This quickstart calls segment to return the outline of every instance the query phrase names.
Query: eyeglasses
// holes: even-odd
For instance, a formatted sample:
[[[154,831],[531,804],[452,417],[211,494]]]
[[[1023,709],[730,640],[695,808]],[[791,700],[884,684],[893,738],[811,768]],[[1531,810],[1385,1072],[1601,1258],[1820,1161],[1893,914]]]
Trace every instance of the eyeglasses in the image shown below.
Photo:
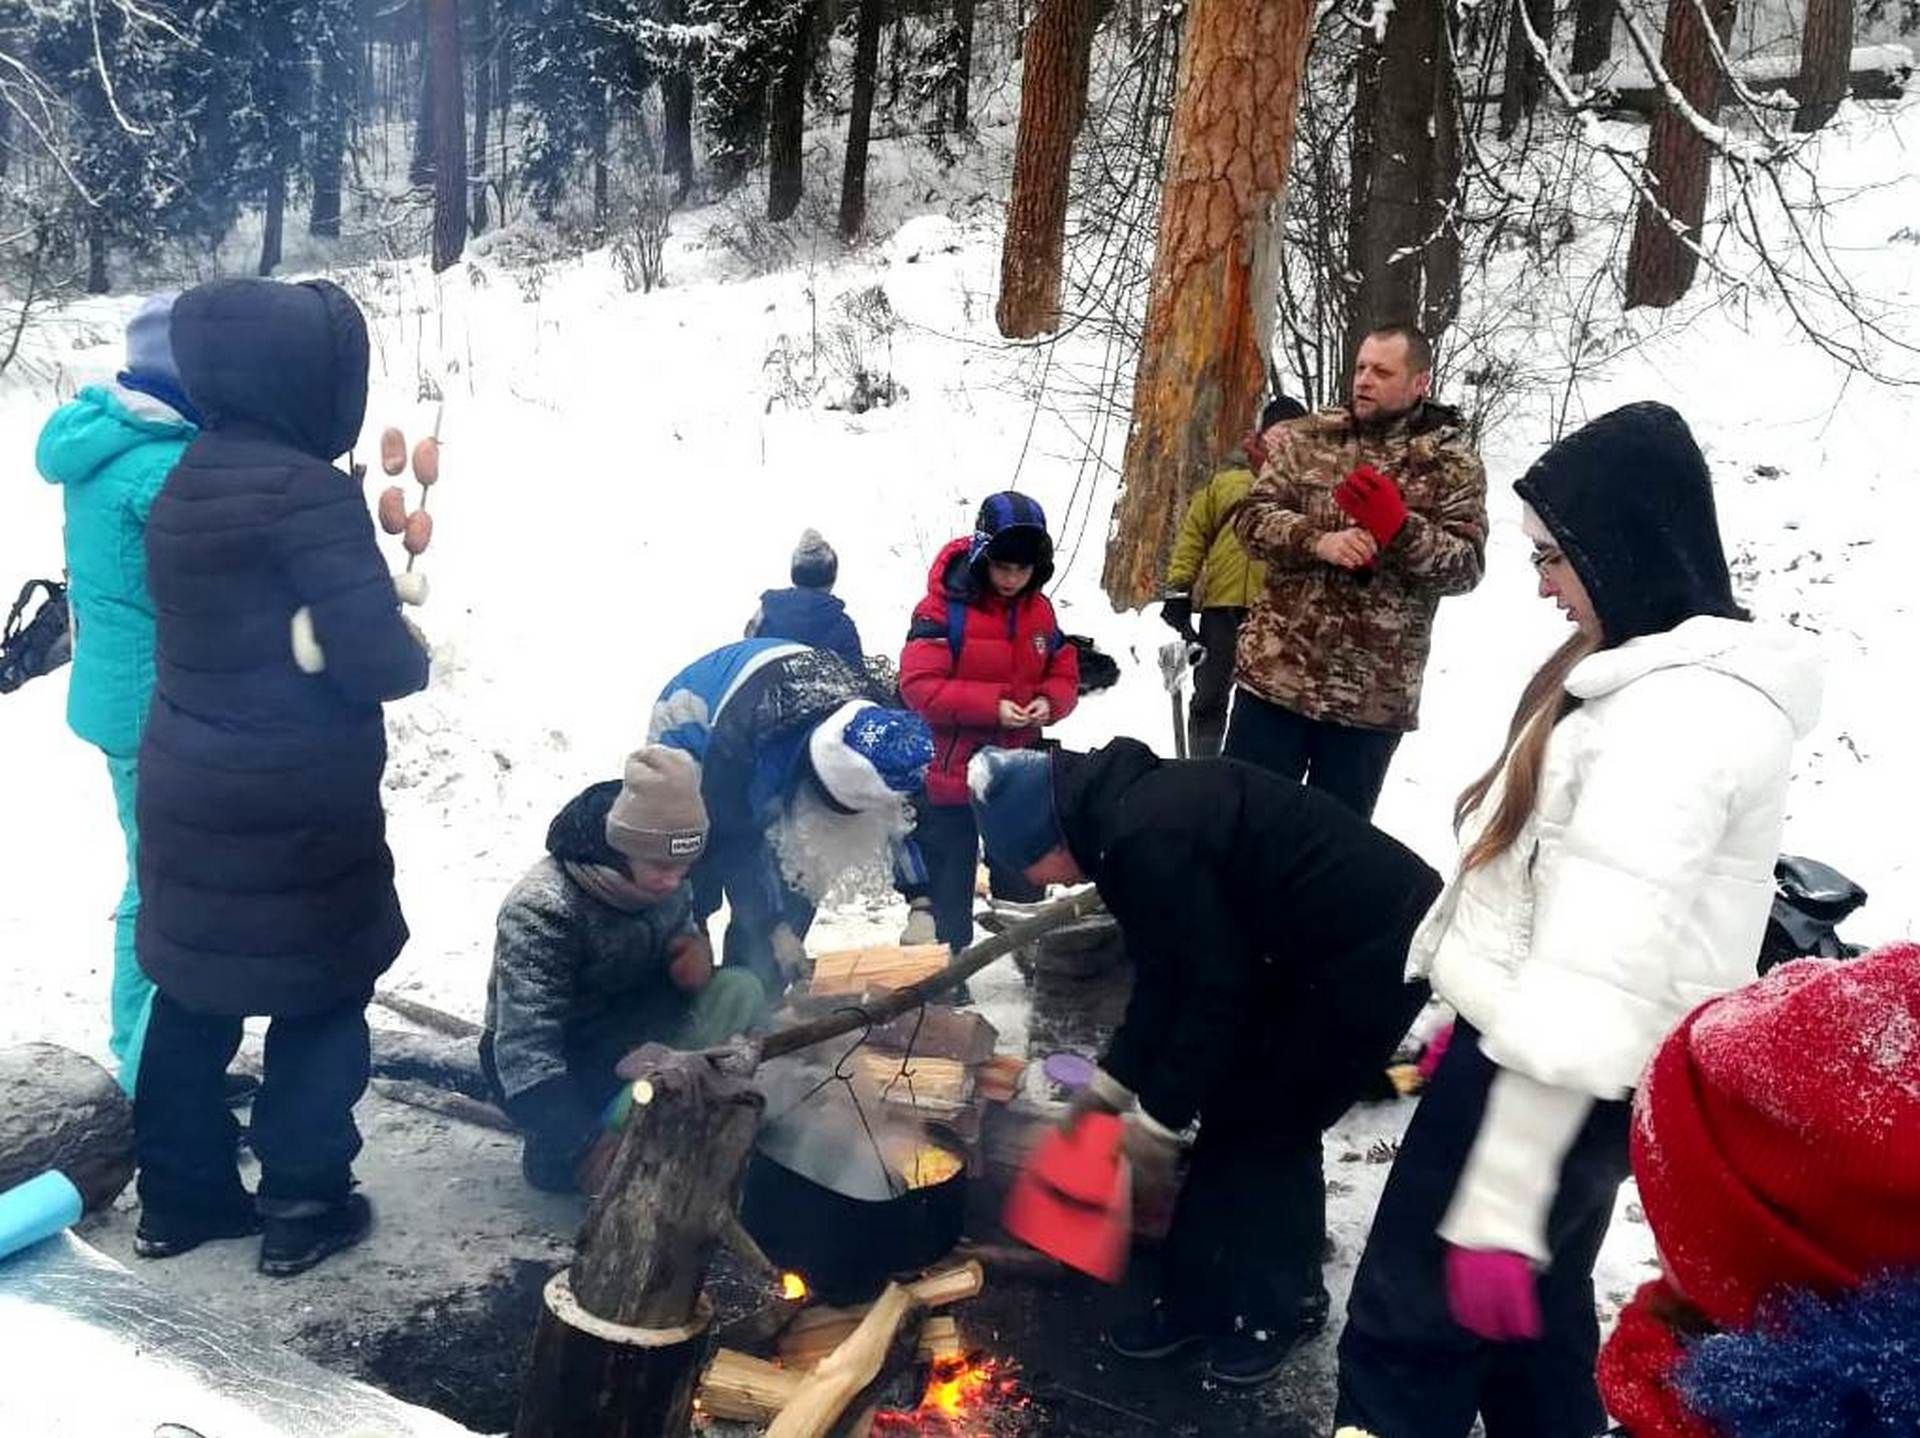
[[[1550,568],[1554,568],[1567,563],[1567,557],[1562,549],[1552,546],[1536,546],[1530,558],[1530,562],[1537,572],[1543,573]]]

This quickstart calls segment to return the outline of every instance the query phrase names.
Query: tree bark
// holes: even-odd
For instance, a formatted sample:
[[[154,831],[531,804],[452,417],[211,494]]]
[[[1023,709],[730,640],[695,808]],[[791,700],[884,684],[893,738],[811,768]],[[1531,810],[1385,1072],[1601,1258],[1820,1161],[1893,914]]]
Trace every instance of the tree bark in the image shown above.
[[[1800,83],[1795,93],[1800,103],[1793,126],[1797,133],[1811,133],[1829,122],[1847,95],[1855,28],[1854,0],[1809,0],[1804,34]]]
[[[1285,190],[1301,81],[1313,23],[1312,0],[1268,0],[1256,6],[1229,0],[1195,0],[1187,12],[1156,250],[1114,533],[1107,550],[1103,584],[1115,607],[1137,606],[1157,593],[1179,514],[1192,490],[1204,481],[1253,419],[1267,373],[1264,341],[1274,308],[1276,211]]]
[[[977,0],[953,0],[953,16],[957,37],[956,72],[953,82],[951,105],[951,128],[955,134],[965,134],[970,124],[970,92],[975,34]]]
[[[81,1192],[87,1210],[108,1206],[132,1177],[134,1166],[132,1103],[112,1077],[92,1059],[50,1043],[34,1042],[0,1050],[0,1193],[49,1169],[63,1173]]]
[[[434,162],[438,149],[434,128],[437,119],[432,74],[432,29],[434,22],[433,6],[438,0],[421,0],[421,36],[417,120],[408,174],[410,184],[420,188],[432,183]]]
[[[270,277],[281,262],[285,207],[287,195],[287,171],[285,163],[277,160],[268,172],[261,255],[258,268],[259,277]]]
[[[693,184],[692,120],[694,104],[693,80],[684,70],[664,74],[660,80],[663,111],[663,145],[665,170],[676,179],[676,203],[685,199]]]
[[[1650,121],[1645,178],[1653,197],[1639,202],[1627,266],[1625,305],[1665,308],[1686,294],[1697,270],[1699,239],[1710,178],[1712,147],[1687,118],[1667,104]],[[1723,75],[1699,7],[1677,0],[1668,6],[1661,61],[1674,85],[1704,119],[1717,117]],[[1704,8],[1723,46],[1731,35],[1737,0],[1704,0]]]
[[[884,0],[859,0],[852,100],[839,215],[839,234],[850,243],[863,230],[866,210],[866,180],[873,105],[876,95],[879,42],[885,7]]]
[[[1366,332],[1388,323],[1413,323],[1436,340],[1457,312],[1460,256],[1458,225],[1452,212],[1458,184],[1458,123],[1443,0],[1408,0],[1393,11],[1378,55],[1365,55],[1353,127],[1353,204],[1347,270],[1357,281],[1350,307],[1346,354],[1350,360]]]
[[[312,204],[309,217],[309,234],[321,237],[338,238],[341,228],[342,172],[345,156],[347,116],[352,78],[345,51],[349,36],[332,36],[320,58],[319,85],[312,169]]]
[[[97,217],[89,219],[86,229],[88,254],[88,269],[87,294],[107,294],[110,289],[110,278],[108,268],[108,241],[105,224]]]
[[[1534,31],[1551,48],[1555,19],[1555,0],[1513,0],[1513,16],[1508,40],[1498,130],[1501,139],[1509,138],[1519,126],[1522,119],[1532,115],[1538,104],[1545,81],[1544,68],[1528,38],[1525,20],[1531,20]]]
[[[1012,183],[1003,242],[1001,288],[995,316],[1001,333],[1008,338],[1027,338],[1056,329],[1059,320],[1065,228],[1074,140],[1085,108],[1086,33],[1090,28],[1092,0],[1042,0],[1024,37],[1022,95]]]
[[[590,1208],[562,1290],[550,1286],[536,1335],[513,1438],[554,1438],[588,1432],[625,1438],[681,1438],[689,1432],[708,1313],[700,1298],[707,1265],[726,1217],[734,1212],[745,1164],[757,1130],[763,1100],[744,1080],[723,1074],[703,1056],[679,1054],[655,1047],[645,1052],[635,1073],[634,1104],[602,1189]]]
[[[473,74],[475,113],[469,175],[469,232],[474,235],[482,234],[489,224],[487,191],[488,157],[488,135],[492,108],[493,52],[497,39],[493,0],[475,0],[475,29]]]
[[[771,100],[768,219],[778,222],[792,217],[803,195],[803,172],[806,88],[814,59],[818,0],[804,0],[792,10],[791,25],[773,84]]]
[[[1572,72],[1577,75],[1588,74],[1598,69],[1610,59],[1612,54],[1614,19],[1614,0],[1576,0],[1575,27],[1571,59]]]
[[[429,88],[433,118],[433,150],[434,214],[432,268],[438,274],[458,262],[462,255],[468,228],[465,110],[463,90],[464,64],[458,0],[426,0],[429,30],[428,49]]]

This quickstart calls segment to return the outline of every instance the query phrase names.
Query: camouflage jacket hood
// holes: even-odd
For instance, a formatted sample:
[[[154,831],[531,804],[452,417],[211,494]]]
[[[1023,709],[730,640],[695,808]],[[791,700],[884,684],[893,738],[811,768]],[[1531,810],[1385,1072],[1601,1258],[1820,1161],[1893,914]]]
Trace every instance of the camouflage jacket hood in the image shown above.
[[[1258,696],[1311,719],[1399,732],[1416,728],[1422,680],[1439,599],[1471,591],[1482,577],[1487,526],[1484,468],[1462,432],[1459,414],[1446,406],[1427,401],[1382,430],[1361,429],[1345,409],[1326,409],[1278,427],[1270,444],[1268,463],[1234,518],[1234,531],[1250,555],[1268,565],[1265,585],[1239,635],[1235,681]],[[1374,466],[1400,486],[1410,517],[1369,570],[1347,571],[1328,565],[1313,550],[1321,536],[1355,526],[1334,500],[1334,488],[1361,464]]]

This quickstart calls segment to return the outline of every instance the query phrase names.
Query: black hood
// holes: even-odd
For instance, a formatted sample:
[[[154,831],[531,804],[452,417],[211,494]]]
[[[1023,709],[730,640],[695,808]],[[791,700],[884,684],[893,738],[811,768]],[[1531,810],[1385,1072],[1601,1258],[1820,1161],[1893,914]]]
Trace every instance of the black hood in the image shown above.
[[[1717,520],[1710,475],[1703,456],[1681,415],[1663,404],[1642,401],[1605,414],[1552,446],[1514,486],[1570,559],[1596,610],[1608,648],[1645,635],[1664,632],[1697,615],[1748,618],[1734,599]]]
[[[355,444],[365,417],[369,358],[368,330],[356,303],[342,288],[325,280],[286,285],[268,280],[240,279],[203,284],[181,295],[172,312],[171,340],[183,384],[209,430],[251,430],[267,434],[325,462],[335,459]]]
[[[1163,762],[1143,743],[1123,736],[1088,754],[1062,750],[1053,753],[1053,787],[1056,816],[1073,857],[1088,877],[1098,882],[1104,857],[1119,829],[1121,809],[1131,786]]]
[[[629,867],[627,858],[611,846],[606,837],[606,823],[609,812],[622,787],[622,780],[615,779],[594,783],[570,801],[551,822],[546,837],[546,849],[556,859],[605,866],[624,873]]]

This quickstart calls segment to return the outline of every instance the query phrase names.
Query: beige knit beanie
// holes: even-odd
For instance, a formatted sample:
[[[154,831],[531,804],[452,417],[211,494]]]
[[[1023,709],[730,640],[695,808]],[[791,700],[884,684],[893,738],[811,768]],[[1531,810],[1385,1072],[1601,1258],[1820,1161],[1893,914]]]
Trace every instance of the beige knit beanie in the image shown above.
[[[709,821],[700,793],[700,770],[685,751],[654,744],[631,754],[626,761],[622,788],[612,805],[605,825],[608,844],[631,859],[670,865],[692,864],[705,851]]]

